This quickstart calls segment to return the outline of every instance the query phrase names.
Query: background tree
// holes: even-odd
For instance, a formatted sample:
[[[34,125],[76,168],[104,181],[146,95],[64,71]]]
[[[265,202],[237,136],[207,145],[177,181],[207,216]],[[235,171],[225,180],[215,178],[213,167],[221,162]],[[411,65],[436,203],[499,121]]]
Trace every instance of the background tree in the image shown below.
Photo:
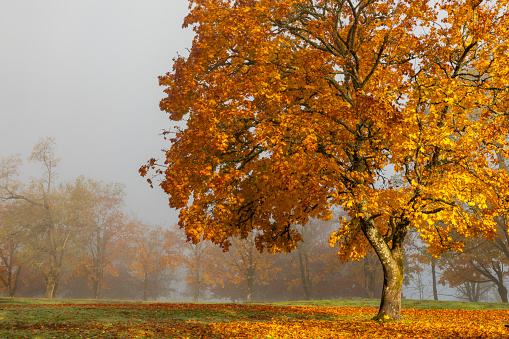
[[[206,241],[195,244],[185,240],[180,233],[178,244],[178,247],[181,254],[180,261],[185,269],[185,280],[187,288],[187,292],[192,298],[193,302],[197,302],[208,294],[211,288],[218,286],[223,287],[222,282],[222,273],[224,272],[223,263],[225,256],[221,250],[209,242]]]
[[[86,247],[86,251],[81,258],[80,263],[77,267],[77,271],[91,280],[94,298],[98,299],[104,284],[105,274],[116,274],[114,263],[121,254],[127,247],[125,241],[127,231],[125,227],[126,219],[120,210],[123,205],[123,200],[125,195],[123,186],[118,184],[105,184],[93,180],[80,177],[76,183],[77,187],[75,194],[79,195],[78,199],[82,207],[80,231],[78,235],[78,241]]]
[[[438,286],[439,258],[436,258],[429,253],[427,245],[422,241],[418,233],[413,232],[406,238],[405,267],[405,284],[410,289],[417,291],[419,295],[419,299],[425,299],[424,294],[426,289],[429,285],[429,277],[431,277],[431,290],[434,300],[438,300]]]
[[[491,242],[485,239],[480,238],[467,241],[465,248],[461,254],[454,253],[444,256],[442,283],[448,283],[449,286],[457,288],[462,295],[466,296],[469,300],[473,298],[478,299],[487,289],[487,285],[496,287],[499,297],[502,302],[507,302],[507,289],[504,283],[504,279],[509,273],[507,270],[506,259],[497,249],[493,247]]]
[[[55,168],[59,160],[54,156],[54,141],[50,137],[37,143],[28,161],[37,163],[42,167],[43,173],[40,179],[34,179],[25,190],[21,190],[22,184],[12,180],[12,174],[4,174],[2,188],[4,199],[15,199],[23,202],[26,208],[32,208],[33,218],[27,245],[37,248],[40,253],[40,265],[43,265],[42,272],[46,286],[45,298],[53,298],[60,284],[61,272],[70,236],[71,229],[67,223],[72,217],[65,213],[64,208],[59,208],[67,198],[64,186],[55,189],[54,184],[57,174]],[[14,167],[10,167],[11,173],[16,173],[21,161],[18,161]]]
[[[147,300],[151,291],[150,287],[167,268],[173,268],[176,260],[177,252],[175,247],[171,246],[168,242],[174,238],[168,230],[164,230],[160,227],[151,227],[142,223],[135,219],[128,223],[128,229],[130,237],[130,245],[131,243],[130,253],[131,261],[130,268],[136,276],[140,277],[142,281],[143,291],[143,301]]]
[[[0,200],[0,279],[6,290],[6,296],[11,297],[15,295],[20,278],[21,271],[23,266],[23,262],[21,256],[21,251],[23,246],[22,239],[23,226],[19,213],[23,211],[17,208],[19,204],[13,203],[7,204]]]
[[[234,239],[230,251],[226,253],[222,252],[218,253],[223,257],[221,261],[223,271],[221,284],[224,288],[229,289],[236,286],[241,288],[244,293],[243,299],[247,302],[253,302],[253,292],[256,285],[267,285],[270,280],[276,279],[280,270],[276,265],[276,258],[268,253],[260,253],[255,246],[254,235],[244,239]]]
[[[289,289],[301,288],[304,293],[305,300],[311,300],[316,284],[325,280],[330,276],[332,266],[327,264],[331,261],[338,261],[337,256],[337,251],[330,246],[327,238],[336,226],[332,223],[317,219],[311,219],[305,227],[298,225],[294,226],[302,236],[302,241],[298,243],[297,249],[287,256],[291,259],[290,263],[293,267],[292,274],[287,273],[285,278]]]

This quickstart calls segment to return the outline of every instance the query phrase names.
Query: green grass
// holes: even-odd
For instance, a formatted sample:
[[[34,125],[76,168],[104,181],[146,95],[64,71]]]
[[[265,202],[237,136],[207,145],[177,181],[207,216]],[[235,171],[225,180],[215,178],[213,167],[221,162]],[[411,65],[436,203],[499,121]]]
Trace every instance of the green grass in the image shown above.
[[[101,299],[97,300],[91,299],[58,299],[36,298],[20,298],[0,297],[0,305],[28,305],[51,304],[136,304],[155,303],[153,302],[136,301],[128,300],[105,300]]]
[[[448,309],[471,310],[509,310],[509,303],[484,303],[453,301],[416,300],[408,299],[402,299],[402,309]],[[332,300],[310,301],[295,301],[271,303],[272,305],[285,306],[309,306],[332,307],[379,307],[380,301],[379,299],[346,299],[342,300]]]

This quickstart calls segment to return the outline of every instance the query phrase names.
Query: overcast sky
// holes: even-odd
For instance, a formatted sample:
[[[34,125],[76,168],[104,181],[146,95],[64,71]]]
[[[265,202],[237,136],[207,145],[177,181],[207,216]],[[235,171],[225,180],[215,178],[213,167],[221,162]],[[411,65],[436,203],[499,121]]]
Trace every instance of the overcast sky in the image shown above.
[[[62,159],[57,169],[61,181],[72,180],[80,175],[107,183],[116,182],[124,183],[127,189],[126,208],[147,223],[168,224],[177,222],[177,212],[169,209],[166,196],[159,188],[151,189],[137,171],[149,158],[161,155],[160,149],[168,146],[159,134],[162,129],[174,125],[158,107],[159,101],[164,95],[156,77],[171,70],[172,60],[178,53],[185,55],[192,42],[192,30],[180,28],[188,9],[188,0],[0,0],[0,156],[20,153],[25,159],[41,137],[56,137],[56,155]]]

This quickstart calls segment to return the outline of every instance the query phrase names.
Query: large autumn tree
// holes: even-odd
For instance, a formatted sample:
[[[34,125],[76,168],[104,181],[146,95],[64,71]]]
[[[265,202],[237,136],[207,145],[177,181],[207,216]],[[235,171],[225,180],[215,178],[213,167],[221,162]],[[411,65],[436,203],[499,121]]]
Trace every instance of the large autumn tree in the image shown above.
[[[506,157],[506,126],[509,61],[508,1],[436,0],[191,0],[185,26],[192,26],[196,34],[189,56],[175,58],[173,71],[159,78],[167,96],[159,105],[181,127],[167,131],[171,144],[160,167],[154,158],[139,170],[143,176],[152,168],[162,177],[160,185],[169,196],[170,206],[180,209],[180,225],[193,243],[207,238],[227,249],[234,237],[244,238],[255,229],[258,250],[292,251],[302,237],[293,225],[305,225],[310,218],[331,219],[333,207],[340,205],[349,213],[329,241],[340,244],[339,253],[343,260],[361,257],[374,250],[384,270],[384,284],[378,317],[400,318],[404,239],[411,228],[416,228],[435,256],[448,249],[461,250],[462,244],[449,236],[454,231],[465,236],[493,237],[495,233],[493,217],[505,210],[508,173],[496,170],[496,151]],[[395,173],[404,179],[399,183],[392,183],[389,178]],[[475,205],[475,214],[465,210]]]

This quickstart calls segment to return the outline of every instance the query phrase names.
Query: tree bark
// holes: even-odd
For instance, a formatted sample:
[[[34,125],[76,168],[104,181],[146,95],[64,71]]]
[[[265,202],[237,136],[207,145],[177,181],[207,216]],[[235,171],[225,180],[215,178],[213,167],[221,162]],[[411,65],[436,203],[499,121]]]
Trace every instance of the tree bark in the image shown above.
[[[504,277],[503,266],[501,266],[499,261],[498,263],[492,265],[493,268],[497,276],[496,283],[498,291],[499,294],[503,303],[508,303],[508,291],[506,287],[504,285]]]
[[[59,281],[58,277],[52,274],[48,274],[48,275],[45,280],[46,284],[45,298],[53,299],[55,296],[59,286]]]
[[[379,312],[374,318],[376,320],[388,318],[397,321],[401,321],[401,296],[404,272],[403,261],[403,242],[407,232],[408,222],[400,223],[395,226],[391,239],[391,247],[389,247],[386,241],[377,229],[372,218],[366,217],[360,219],[362,231],[375,251],[382,265],[384,276],[384,280],[381,300]]]
[[[391,320],[401,321],[401,296],[404,271],[402,259],[402,255],[399,253],[393,253],[393,257],[389,259],[386,263],[382,265],[384,273],[384,282],[383,287],[380,307],[378,315],[375,318],[379,319],[388,316]]]
[[[508,303],[508,291],[506,287],[502,284],[497,284],[497,289],[503,303]]]

